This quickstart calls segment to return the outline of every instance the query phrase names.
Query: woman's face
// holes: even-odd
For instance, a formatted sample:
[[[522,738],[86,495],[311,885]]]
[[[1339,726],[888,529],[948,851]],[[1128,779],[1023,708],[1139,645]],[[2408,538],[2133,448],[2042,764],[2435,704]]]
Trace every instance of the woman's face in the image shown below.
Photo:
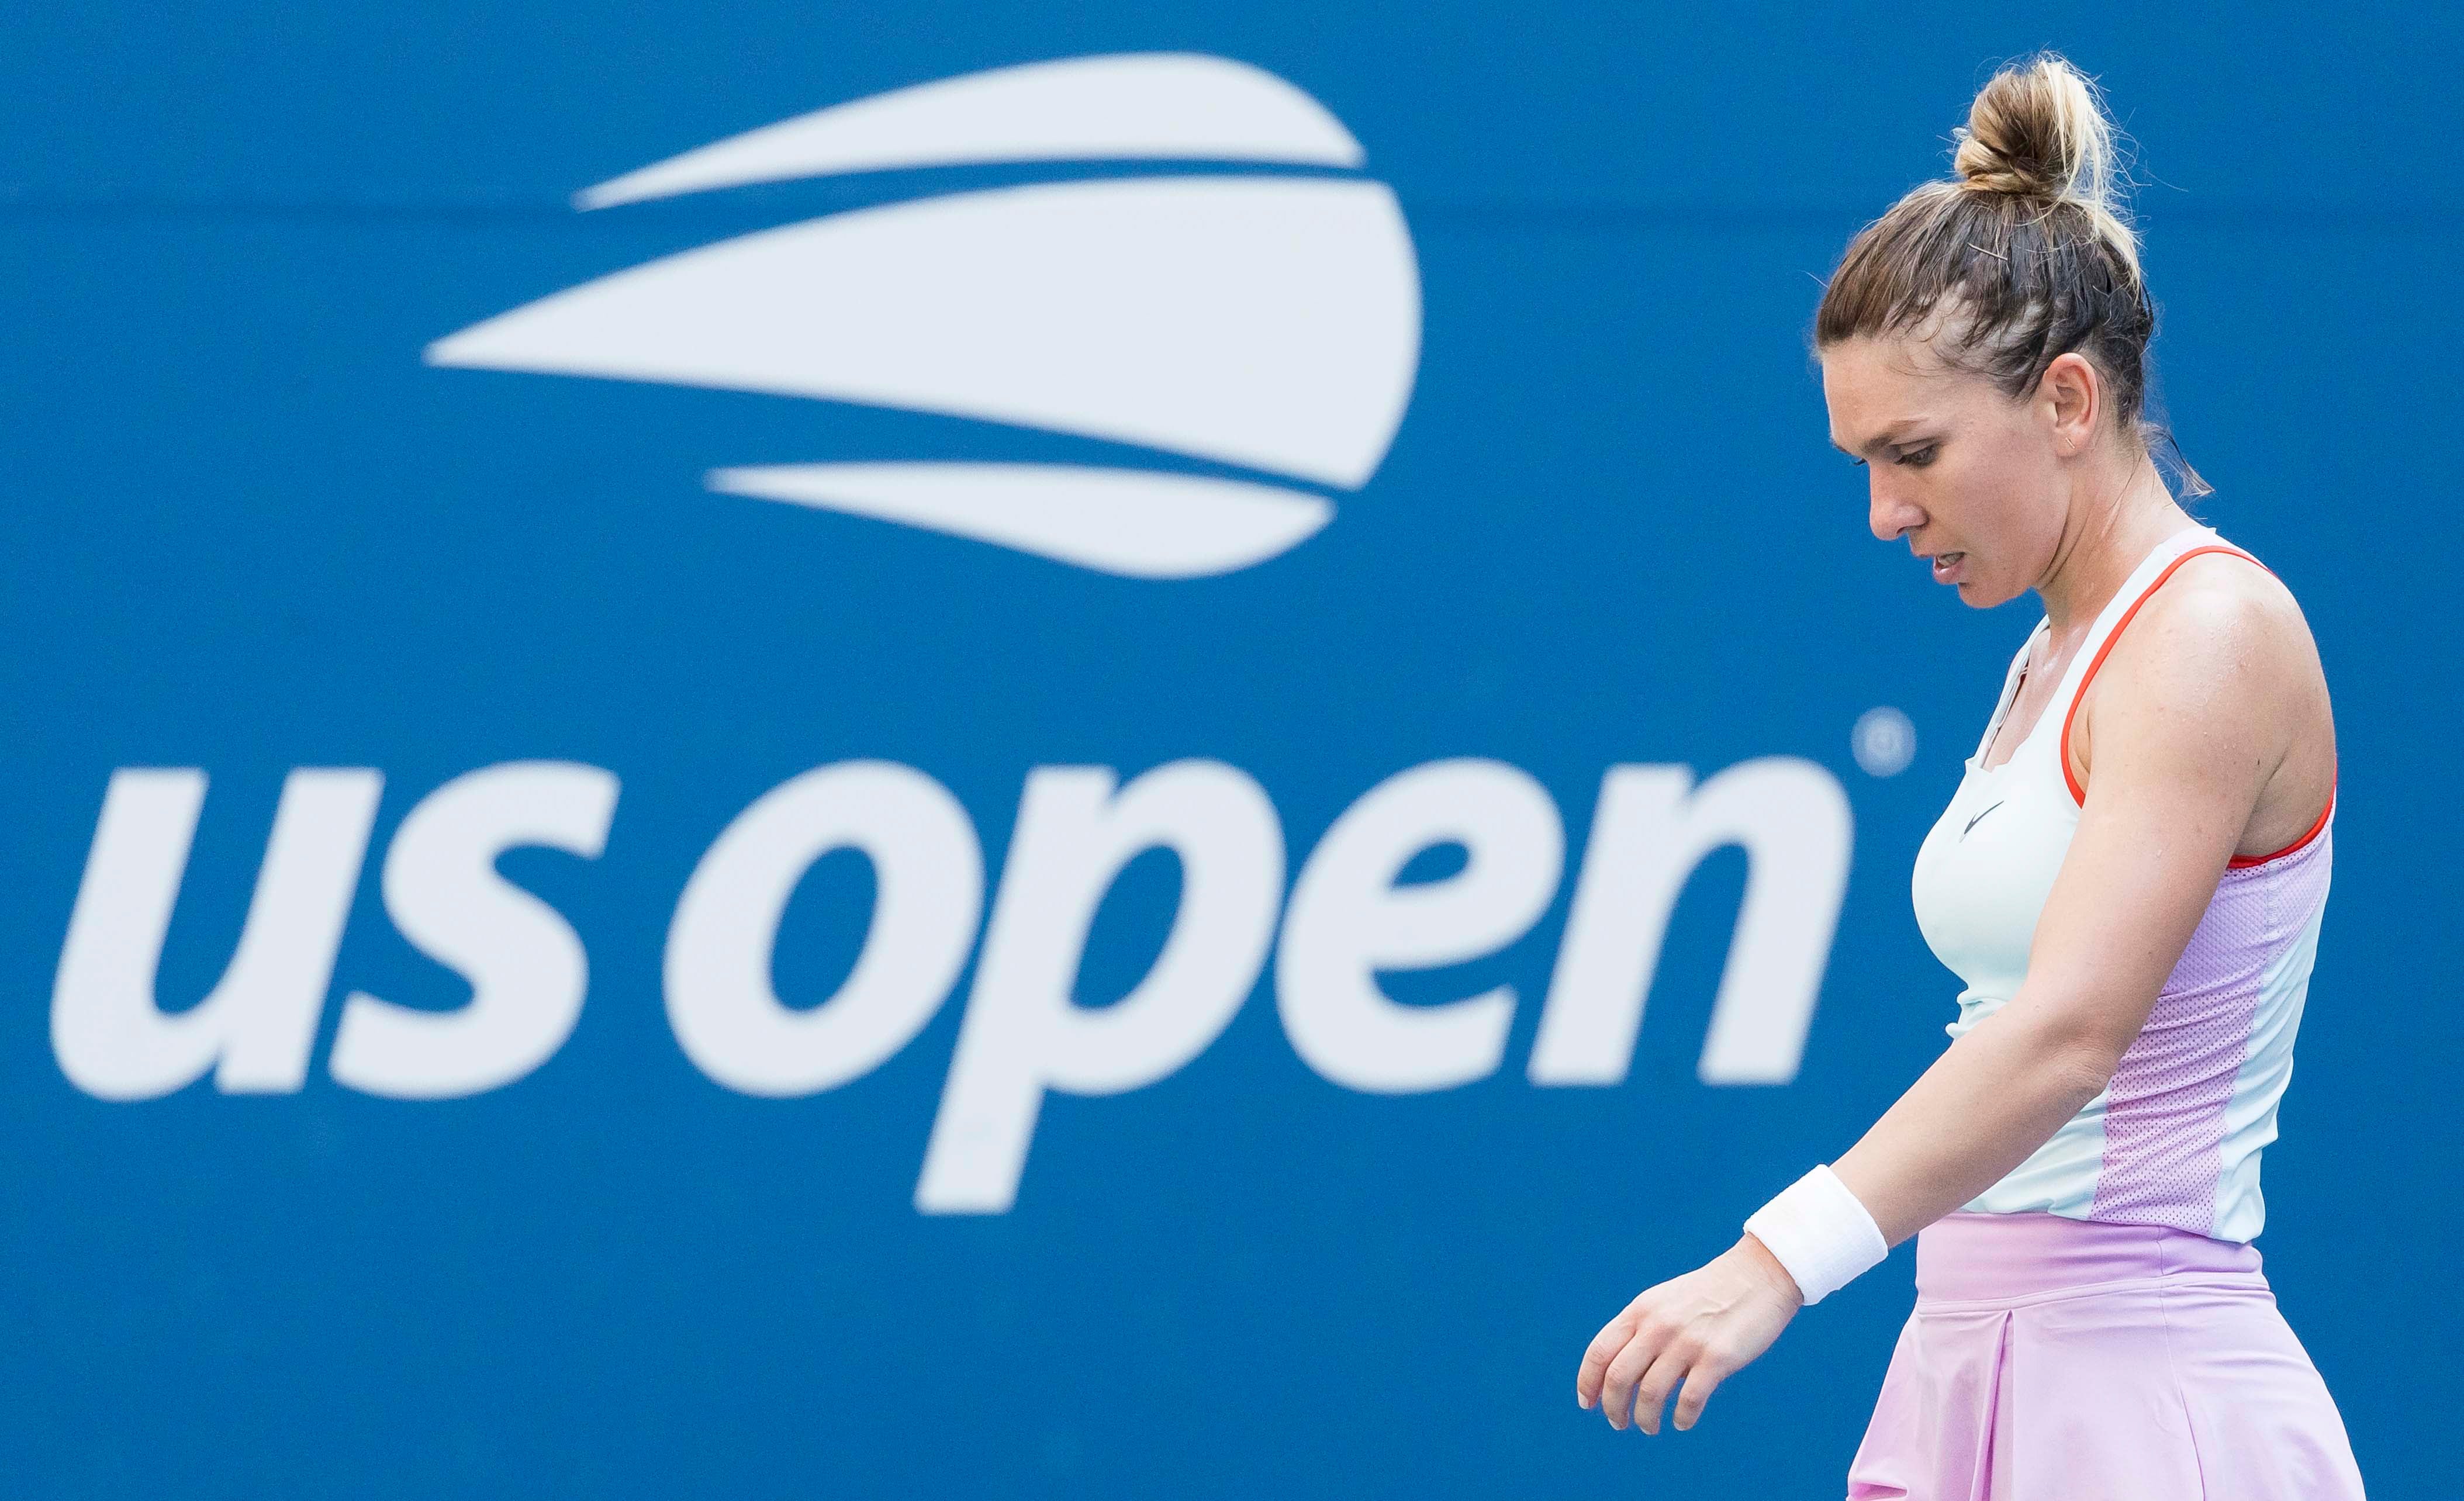
[[[1868,470],[1870,529],[1882,541],[1904,538],[1914,553],[1930,560],[1935,580],[1956,586],[1962,602],[1980,608],[2000,605],[2026,591],[2049,571],[2065,518],[2068,489],[2050,403],[2009,400],[1984,378],[1949,368],[1913,339],[1859,337],[1827,346],[1819,351],[1832,441]]]

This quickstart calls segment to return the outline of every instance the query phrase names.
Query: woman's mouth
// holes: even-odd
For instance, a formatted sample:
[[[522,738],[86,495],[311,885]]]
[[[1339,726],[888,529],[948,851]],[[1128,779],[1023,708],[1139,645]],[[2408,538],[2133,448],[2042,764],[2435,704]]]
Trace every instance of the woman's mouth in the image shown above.
[[[1935,580],[1940,583],[1956,583],[1959,567],[1966,556],[1964,551],[1953,551],[1937,555],[1931,560],[1932,573]]]

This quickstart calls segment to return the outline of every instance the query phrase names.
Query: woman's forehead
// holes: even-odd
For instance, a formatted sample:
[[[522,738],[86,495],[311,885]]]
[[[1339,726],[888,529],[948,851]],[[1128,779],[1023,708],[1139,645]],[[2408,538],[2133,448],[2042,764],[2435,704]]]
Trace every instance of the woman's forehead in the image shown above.
[[[1977,383],[1922,352],[1922,347],[1906,340],[1858,339],[1828,346],[1820,353],[1824,389],[1832,419],[1834,444],[1855,453],[1892,440],[1900,428],[1947,416],[1974,394],[1966,388]]]
[[[1967,403],[2000,394],[1990,375],[1945,350],[1939,342],[1915,335],[1847,340],[1823,347],[1819,356],[1827,390],[1851,386],[1859,395]]]
[[[1913,332],[1887,335],[1862,336],[1827,344],[1819,352],[1827,385],[1837,379],[1854,382],[1862,389],[1914,392],[1957,384],[1964,372],[1936,350],[1932,341]]]

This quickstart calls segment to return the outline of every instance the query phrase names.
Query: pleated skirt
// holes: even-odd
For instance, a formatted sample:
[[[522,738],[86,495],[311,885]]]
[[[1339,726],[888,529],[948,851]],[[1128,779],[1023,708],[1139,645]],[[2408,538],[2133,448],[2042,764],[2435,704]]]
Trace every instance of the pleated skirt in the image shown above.
[[[1848,1501],[2360,1501],[2365,1491],[2340,1414],[2314,1365],[2278,1311],[2255,1247],[2163,1226],[2081,1222],[2045,1214],[1952,1214],[1919,1234],[1916,1305],[1898,1340],[1868,1430],[1849,1470]]]

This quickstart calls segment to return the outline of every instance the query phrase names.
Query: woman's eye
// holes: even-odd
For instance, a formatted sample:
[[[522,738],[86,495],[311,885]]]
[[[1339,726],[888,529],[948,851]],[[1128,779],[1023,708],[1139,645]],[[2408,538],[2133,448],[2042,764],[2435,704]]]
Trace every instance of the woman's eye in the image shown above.
[[[1922,448],[1905,452],[1899,456],[1898,462],[1914,467],[1925,467],[1931,463],[1936,453],[1936,445],[1927,445]]]

